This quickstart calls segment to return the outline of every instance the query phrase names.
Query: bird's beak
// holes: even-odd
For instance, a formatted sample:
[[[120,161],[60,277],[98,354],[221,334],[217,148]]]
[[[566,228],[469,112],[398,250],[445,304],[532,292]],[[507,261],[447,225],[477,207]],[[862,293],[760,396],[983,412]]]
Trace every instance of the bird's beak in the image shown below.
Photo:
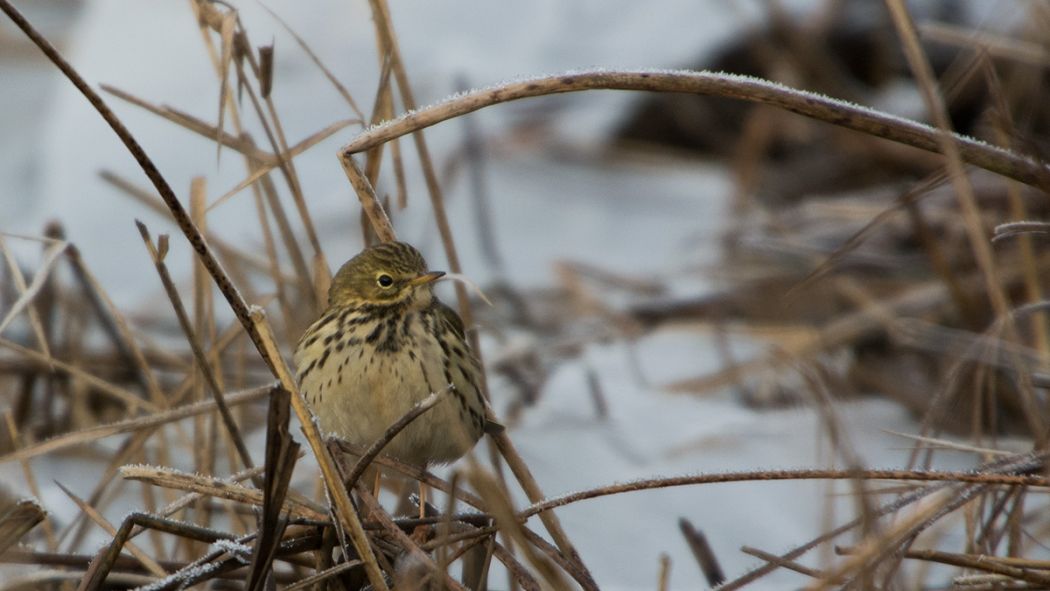
[[[442,271],[434,271],[430,272],[424,273],[408,281],[409,286],[418,286],[431,283],[443,277],[446,273]]]

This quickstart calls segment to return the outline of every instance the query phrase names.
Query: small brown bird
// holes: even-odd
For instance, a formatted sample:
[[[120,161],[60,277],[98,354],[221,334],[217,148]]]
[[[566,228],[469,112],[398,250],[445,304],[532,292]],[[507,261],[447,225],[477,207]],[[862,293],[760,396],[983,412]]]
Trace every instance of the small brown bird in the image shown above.
[[[486,407],[480,388],[481,368],[466,339],[462,321],[454,311],[434,297],[433,285],[445,273],[429,271],[422,255],[413,246],[400,242],[384,242],[366,249],[340,267],[330,287],[328,309],[303,333],[294,355],[299,384],[323,431],[365,448],[381,437],[386,429],[422,399],[435,392],[448,391],[436,406],[412,422],[384,448],[384,454],[418,467],[452,462],[469,451],[484,432],[502,428],[486,419]]]

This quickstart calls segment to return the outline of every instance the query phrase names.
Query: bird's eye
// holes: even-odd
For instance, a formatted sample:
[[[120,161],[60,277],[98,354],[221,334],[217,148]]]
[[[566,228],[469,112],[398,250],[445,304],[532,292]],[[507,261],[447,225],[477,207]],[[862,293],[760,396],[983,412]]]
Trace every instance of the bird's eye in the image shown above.
[[[387,288],[393,285],[394,281],[390,275],[384,273],[377,276],[377,282],[380,287]]]

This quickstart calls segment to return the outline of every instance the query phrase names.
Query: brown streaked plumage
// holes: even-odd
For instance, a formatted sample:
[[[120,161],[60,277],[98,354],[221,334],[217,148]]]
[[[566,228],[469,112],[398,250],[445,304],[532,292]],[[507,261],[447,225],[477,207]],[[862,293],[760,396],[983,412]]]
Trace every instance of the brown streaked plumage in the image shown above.
[[[306,331],[297,345],[294,358],[301,390],[316,416],[322,431],[361,446],[369,446],[395,421],[431,392],[449,390],[439,404],[410,424],[385,447],[384,454],[417,466],[452,462],[470,450],[486,429],[494,427],[486,419],[486,409],[480,388],[480,366],[465,337],[463,324],[457,314],[434,297],[433,282],[445,273],[430,272],[420,252],[402,242],[388,242],[369,247],[343,265],[330,284],[328,309]]]

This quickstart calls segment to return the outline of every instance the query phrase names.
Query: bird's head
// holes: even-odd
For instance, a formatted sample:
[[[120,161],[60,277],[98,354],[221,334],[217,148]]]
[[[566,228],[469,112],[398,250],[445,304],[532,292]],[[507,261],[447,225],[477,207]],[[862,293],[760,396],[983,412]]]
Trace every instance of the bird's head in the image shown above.
[[[389,305],[406,304],[411,308],[424,308],[433,301],[433,282],[442,277],[446,273],[429,271],[422,255],[411,245],[401,242],[385,242],[367,248],[344,264],[338,271],[333,279],[329,292],[329,306]]]

